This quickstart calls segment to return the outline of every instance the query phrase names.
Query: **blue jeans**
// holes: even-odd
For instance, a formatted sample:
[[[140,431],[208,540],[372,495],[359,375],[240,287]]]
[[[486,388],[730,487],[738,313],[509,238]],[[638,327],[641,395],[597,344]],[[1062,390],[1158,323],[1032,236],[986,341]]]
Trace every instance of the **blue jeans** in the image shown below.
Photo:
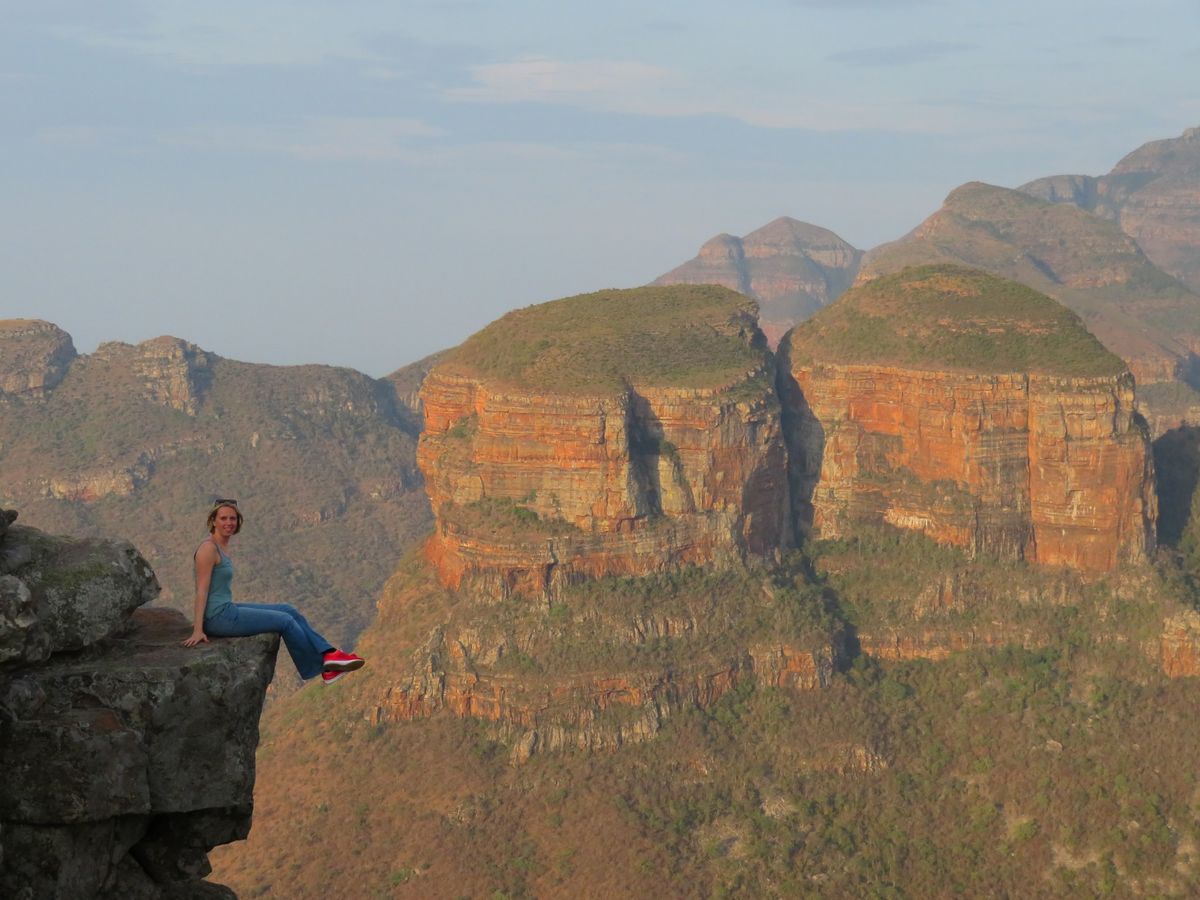
[[[312,678],[322,673],[324,653],[334,649],[331,644],[312,628],[300,612],[289,604],[230,603],[212,616],[204,618],[204,630],[207,635],[217,637],[236,637],[275,632],[280,634],[302,679]]]

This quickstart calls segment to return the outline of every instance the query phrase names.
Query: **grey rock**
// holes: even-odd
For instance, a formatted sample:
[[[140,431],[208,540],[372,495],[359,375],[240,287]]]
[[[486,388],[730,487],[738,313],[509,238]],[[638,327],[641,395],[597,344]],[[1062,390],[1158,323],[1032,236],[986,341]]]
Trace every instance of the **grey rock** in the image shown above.
[[[232,898],[231,890],[202,880],[210,870],[206,855],[213,846],[246,837],[250,825],[259,717],[280,641],[276,635],[214,640],[195,649],[181,646],[191,627],[181,613],[152,607],[124,613],[153,594],[154,576],[131,547],[93,542],[60,542],[35,533],[18,538],[34,548],[33,559],[70,563],[64,576],[27,563],[8,576],[26,587],[38,614],[52,608],[75,619],[63,627],[9,628],[0,644],[20,633],[23,647],[76,646],[37,663],[24,660],[0,667],[0,881],[0,898]],[[21,609],[20,593],[10,580],[2,582]],[[101,628],[85,624],[93,615],[106,621]]]
[[[10,526],[0,549],[0,665],[46,660],[54,653],[80,649],[117,633],[125,627],[133,610],[155,598],[160,588],[146,560],[129,543],[53,537],[31,528]]]

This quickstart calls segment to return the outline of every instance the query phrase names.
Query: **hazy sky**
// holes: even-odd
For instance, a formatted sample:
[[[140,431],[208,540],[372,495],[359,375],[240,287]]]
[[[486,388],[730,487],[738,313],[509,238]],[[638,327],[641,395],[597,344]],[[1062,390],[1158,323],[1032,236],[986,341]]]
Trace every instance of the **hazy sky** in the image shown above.
[[[347,364],[378,376],[461,339],[508,309],[587,290],[644,283],[694,255],[701,242],[722,231],[741,235],[782,214],[822,225],[863,249],[899,236],[939,206],[950,189],[969,179],[1013,186],[1046,174],[1101,174],[1138,145],[1200,125],[1200,3],[1190,0],[778,0],[653,2],[294,0],[0,0],[0,317],[49,318],[70,332],[85,353],[104,340],[140,341],[166,332],[222,355],[259,362]]]

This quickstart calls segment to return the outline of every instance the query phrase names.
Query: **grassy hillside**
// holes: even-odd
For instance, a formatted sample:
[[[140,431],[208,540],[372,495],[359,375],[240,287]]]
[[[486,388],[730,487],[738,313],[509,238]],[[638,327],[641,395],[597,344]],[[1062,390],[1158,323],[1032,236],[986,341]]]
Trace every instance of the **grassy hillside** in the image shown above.
[[[193,549],[206,535],[203,522],[214,497],[237,497],[248,524],[235,543],[236,598],[297,604],[336,642],[352,642],[373,616],[375,599],[396,560],[432,522],[415,463],[415,433],[397,411],[391,388],[355,371],[321,366],[276,367],[243,363],[206,354],[190,373],[148,374],[146,359],[161,360],[145,346],[109,344],[93,355],[76,358],[61,384],[42,401],[0,401],[0,505],[20,510],[21,522],[55,533],[119,536],[134,542],[152,564],[164,588],[162,602],[191,613]],[[194,415],[163,399],[168,388],[191,399]]]
[[[942,265],[911,268],[873,280],[844,294],[838,301],[793,330],[785,340],[794,363],[818,362],[893,365],[912,368],[986,373],[1033,372],[1064,376],[1114,375],[1124,370],[1124,364],[1087,331],[1077,316],[1050,298],[1016,282],[958,266]]]
[[[442,359],[445,370],[480,376],[518,388],[573,393],[610,393],[630,383],[648,386],[721,387],[763,363],[765,346],[755,324],[757,309],[753,301],[727,289],[710,285],[681,285],[605,291],[562,299],[510,312],[470,338]]]

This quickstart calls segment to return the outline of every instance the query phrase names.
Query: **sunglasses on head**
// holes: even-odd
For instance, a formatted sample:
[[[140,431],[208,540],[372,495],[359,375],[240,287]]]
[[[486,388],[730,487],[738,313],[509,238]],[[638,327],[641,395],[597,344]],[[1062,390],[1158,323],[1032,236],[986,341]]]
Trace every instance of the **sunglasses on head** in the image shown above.
[[[218,499],[213,502],[213,506],[217,507],[226,505],[230,506],[237,507],[238,503],[237,499],[226,498],[222,499]]]

